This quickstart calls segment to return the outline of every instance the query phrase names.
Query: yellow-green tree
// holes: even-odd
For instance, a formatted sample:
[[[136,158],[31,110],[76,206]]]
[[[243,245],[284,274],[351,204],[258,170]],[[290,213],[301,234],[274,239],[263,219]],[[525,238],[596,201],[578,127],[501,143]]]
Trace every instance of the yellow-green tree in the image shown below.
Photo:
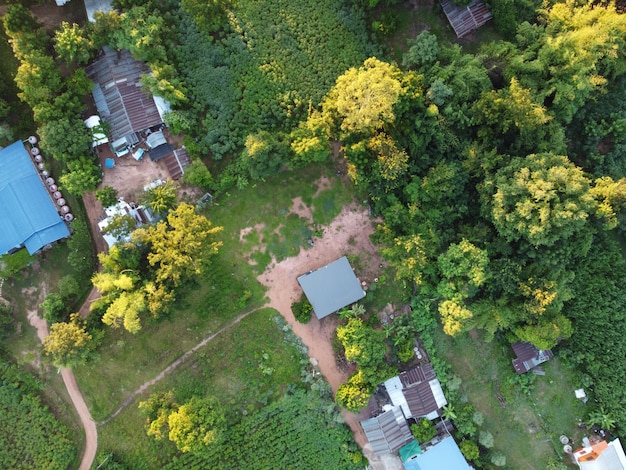
[[[168,418],[169,434],[169,439],[176,444],[177,448],[182,452],[197,451],[219,440],[222,436],[226,423],[223,411],[219,406],[218,400],[214,398],[206,398],[202,399],[195,397],[188,402],[180,406],[177,411],[170,413]]]
[[[176,192],[176,188],[172,180],[167,180],[164,184],[157,186],[146,191],[143,197],[143,202],[153,211],[158,214],[164,214],[176,206],[177,202]]]
[[[558,241],[563,241],[573,235],[584,227],[590,214],[595,208],[595,202],[590,190],[590,182],[583,173],[582,169],[578,168],[565,156],[559,156],[548,153],[530,155],[525,158],[516,158],[498,172],[495,179],[496,192],[493,198],[493,221],[500,234],[510,241],[522,239],[534,246],[552,246]]]
[[[443,327],[443,331],[450,336],[454,336],[466,330],[468,320],[472,319],[473,315],[471,311],[460,304],[456,301],[450,300],[446,300],[439,305],[439,313],[441,314]]]
[[[60,322],[56,323],[51,326],[49,335],[44,340],[43,345],[43,349],[46,355],[51,357],[54,365],[58,367],[70,367],[85,363],[94,345],[92,336],[87,332],[84,321],[79,314],[75,313],[70,316],[70,322]]]
[[[108,306],[102,318],[103,323],[116,328],[123,325],[126,330],[132,333],[137,333],[141,328],[140,314],[146,310],[145,294],[139,286],[137,277],[128,272],[117,273],[103,272],[99,272],[94,275],[92,279],[92,284],[101,292],[101,297],[91,304],[91,310],[102,307]]]
[[[336,84],[327,96],[323,104],[324,113],[333,117],[340,130],[346,134],[370,134],[374,131],[395,120],[394,106],[405,89],[402,80],[402,73],[396,66],[373,57],[366,60],[361,68],[351,68],[337,79]]]
[[[91,46],[88,37],[84,35],[84,30],[76,23],[70,24],[65,21],[61,23],[61,27],[55,31],[54,46],[56,51],[63,60],[68,64],[70,64],[75,61],[80,64],[85,64],[89,61],[91,54]]]
[[[359,370],[349,378],[347,382],[341,385],[337,390],[335,399],[338,405],[350,411],[358,412],[366,406],[372,394],[372,387],[367,383],[361,370]]]
[[[147,228],[141,228],[134,231],[132,237],[137,242],[147,244],[151,247],[147,257],[150,265],[156,267],[155,283],[176,287],[185,279],[201,273],[210,256],[217,252],[222,243],[215,240],[215,235],[221,231],[223,227],[215,226],[204,216],[196,213],[193,206],[182,202],[179,207],[169,213],[167,219]]]

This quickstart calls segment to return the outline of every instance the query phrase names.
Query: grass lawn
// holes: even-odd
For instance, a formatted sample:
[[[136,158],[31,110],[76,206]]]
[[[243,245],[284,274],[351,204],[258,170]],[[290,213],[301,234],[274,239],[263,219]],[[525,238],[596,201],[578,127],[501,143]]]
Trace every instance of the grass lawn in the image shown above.
[[[504,453],[507,459],[507,468],[522,469],[546,468],[550,460],[563,458],[562,447],[558,440],[561,435],[572,437],[577,428],[578,420],[584,416],[584,405],[574,397],[574,389],[579,387],[573,372],[562,365],[556,358],[543,366],[546,376],[536,376],[534,385],[530,387],[530,394],[525,394],[511,365],[512,352],[509,347],[496,342],[484,343],[480,333],[452,338],[438,330],[435,341],[439,355],[451,365],[453,373],[461,377],[463,381],[461,388],[462,395],[486,417],[481,428],[494,434],[495,449]],[[501,394],[505,402],[505,408],[500,403],[496,393]]]
[[[225,227],[220,237],[224,244],[212,265],[197,281],[178,292],[174,311],[169,317],[147,322],[139,333],[132,335],[122,330],[109,330],[96,362],[75,369],[76,376],[94,418],[98,421],[104,420],[136,389],[206,337],[230,322],[236,315],[263,306],[265,289],[256,279],[273,257],[278,260],[297,253],[301,247],[308,247],[307,240],[313,232],[315,223],[326,223],[336,216],[345,204],[352,200],[351,187],[343,185],[342,180],[335,177],[331,182],[331,187],[315,197],[318,187],[315,183],[323,174],[322,166],[281,174],[273,179],[253,185],[246,189],[217,199],[214,204],[206,209],[206,215],[213,223]],[[290,213],[293,198],[299,197],[311,204],[314,224]],[[260,234],[253,230],[242,245],[240,241],[241,230],[262,223]],[[244,256],[254,248],[259,250],[256,255],[257,265],[251,265]]]
[[[240,418],[263,406],[283,394],[288,385],[299,382],[302,354],[294,345],[285,342],[283,332],[273,319],[278,313],[271,309],[262,309],[245,318],[234,328],[227,331],[199,350],[173,373],[127,407],[124,411],[108,424],[99,428],[99,447],[105,452],[112,452],[118,456],[123,456],[123,463],[132,469],[157,468],[169,460],[176,451],[175,446],[168,441],[157,442],[146,435],[144,427],[145,420],[138,411],[138,403],[152,393],[159,391],[175,390],[177,401],[183,402],[193,396],[216,396],[224,406],[229,423],[239,422]]]

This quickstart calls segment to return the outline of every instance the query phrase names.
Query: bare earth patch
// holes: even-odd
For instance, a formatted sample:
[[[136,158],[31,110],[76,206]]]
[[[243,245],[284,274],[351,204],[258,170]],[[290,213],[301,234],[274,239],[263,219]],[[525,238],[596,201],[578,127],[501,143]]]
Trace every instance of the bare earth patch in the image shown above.
[[[344,255],[357,254],[368,261],[367,266],[362,270],[370,275],[376,272],[382,262],[376,249],[372,244],[369,237],[374,231],[373,221],[370,219],[366,208],[352,204],[345,207],[332,223],[325,227],[323,236],[315,240],[314,246],[307,249],[302,248],[297,256],[286,259],[278,263],[271,263],[267,270],[258,277],[259,281],[269,288],[267,295],[269,299],[268,305],[278,311],[293,328],[294,333],[298,335],[309,349],[309,356],[317,361],[319,369],[334,391],[348,379],[349,372],[341,369],[337,365],[332,347],[332,337],[338,321],[336,316],[327,317],[320,321],[314,316],[308,324],[302,324],[296,321],[291,310],[291,304],[300,298],[302,291],[297,281],[297,276],[312,270],[320,268]],[[367,443],[361,427],[354,414],[345,411],[346,421],[355,435],[356,442],[362,447]],[[357,270],[357,277],[362,274]]]

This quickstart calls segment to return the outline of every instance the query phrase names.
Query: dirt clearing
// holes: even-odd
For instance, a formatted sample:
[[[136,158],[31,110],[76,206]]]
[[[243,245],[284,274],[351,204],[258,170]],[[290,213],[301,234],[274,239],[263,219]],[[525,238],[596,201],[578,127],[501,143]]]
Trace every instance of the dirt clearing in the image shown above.
[[[333,335],[338,322],[336,315],[319,320],[314,316],[308,324],[302,324],[296,321],[291,310],[291,304],[300,299],[302,292],[296,277],[311,270],[315,270],[345,255],[356,254],[368,260],[367,266],[363,266],[363,272],[355,272],[362,281],[364,276],[375,275],[381,264],[380,256],[369,239],[374,230],[374,223],[369,217],[367,208],[353,204],[344,208],[340,214],[327,226],[323,227],[323,237],[315,239],[314,246],[307,249],[302,248],[297,256],[288,258],[278,263],[272,262],[266,271],[258,277],[259,281],[268,287],[269,306],[277,310],[293,328],[294,333],[298,335],[309,350],[309,356],[317,361],[319,369],[334,391],[349,378],[349,372],[339,368],[336,362],[332,344]],[[367,443],[363,431],[354,414],[345,411],[346,421],[355,435],[356,442],[362,447]],[[291,209],[302,213],[306,211],[300,198],[296,198]]]

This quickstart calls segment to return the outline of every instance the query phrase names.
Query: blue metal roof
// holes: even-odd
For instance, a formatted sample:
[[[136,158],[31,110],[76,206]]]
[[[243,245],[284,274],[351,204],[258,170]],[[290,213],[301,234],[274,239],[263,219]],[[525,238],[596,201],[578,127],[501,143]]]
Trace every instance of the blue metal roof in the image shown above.
[[[24,245],[30,254],[33,254],[48,244],[69,236],[69,231],[65,223],[59,214],[40,176],[22,142],[18,141],[0,151],[0,255],[5,253],[12,249]]]
[[[423,453],[415,456],[403,463],[405,470],[470,470],[471,468],[465,459],[456,443],[452,437],[447,437],[440,442]]]

